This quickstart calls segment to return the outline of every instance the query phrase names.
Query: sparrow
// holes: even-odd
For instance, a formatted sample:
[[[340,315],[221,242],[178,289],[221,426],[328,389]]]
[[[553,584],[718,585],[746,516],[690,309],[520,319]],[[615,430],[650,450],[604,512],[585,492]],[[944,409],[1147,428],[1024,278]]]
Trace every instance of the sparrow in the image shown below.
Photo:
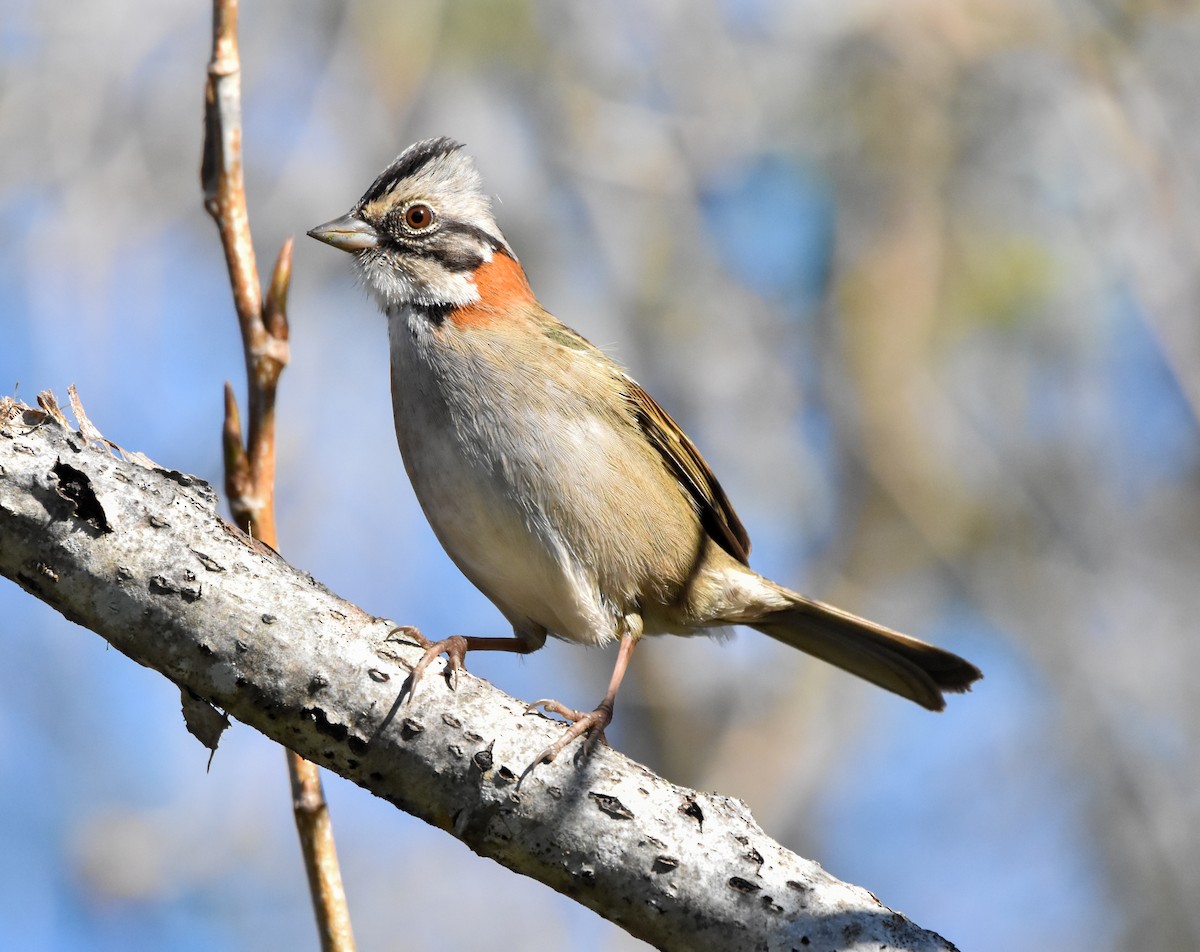
[[[587,752],[611,722],[616,696],[636,645],[645,635],[691,635],[743,624],[937,712],[945,707],[944,692],[965,692],[982,674],[973,664],[952,653],[787,589],[749,568],[750,538],[704,458],[671,417],[621,366],[541,307],[513,250],[499,229],[476,167],[459,142],[443,137],[420,141],[404,151],[377,177],[348,214],[311,229],[308,235],[351,254],[359,276],[387,317],[395,431],[408,477],[426,517],[451,560],[511,623],[515,637],[455,636],[432,642],[414,629],[402,628],[426,650],[412,672],[409,696],[431,661],[445,653],[448,677],[456,678],[468,651],[534,652],[554,637],[586,645],[620,644],[608,691],[594,710],[579,711],[547,698],[528,705],[565,717],[570,728],[534,761],[549,762],[581,735]]]

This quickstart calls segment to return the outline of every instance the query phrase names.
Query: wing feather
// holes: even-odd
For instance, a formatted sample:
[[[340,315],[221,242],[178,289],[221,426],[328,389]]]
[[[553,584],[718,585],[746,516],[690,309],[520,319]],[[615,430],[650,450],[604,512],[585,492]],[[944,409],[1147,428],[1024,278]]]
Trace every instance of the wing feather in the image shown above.
[[[648,440],[661,455],[669,468],[692,498],[706,532],[727,552],[742,563],[747,565],[751,545],[749,537],[717,479],[695,446],[665,410],[641,386],[624,376],[626,396],[633,408],[637,422]]]
[[[579,355],[589,355],[604,372],[614,374],[632,410],[637,424],[648,441],[662,457],[668,468],[691,498],[705,532],[728,553],[743,564],[747,564],[751,545],[748,535],[717,479],[695,446],[670,416],[652,397],[605,354],[569,327],[546,315],[545,335],[556,344]]]

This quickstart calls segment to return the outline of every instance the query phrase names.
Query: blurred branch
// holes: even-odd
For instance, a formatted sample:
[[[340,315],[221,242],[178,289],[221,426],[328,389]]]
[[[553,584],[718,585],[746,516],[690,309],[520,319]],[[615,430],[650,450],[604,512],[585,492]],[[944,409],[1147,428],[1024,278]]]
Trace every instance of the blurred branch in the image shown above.
[[[344,601],[217,516],[212,489],[195,477],[131,462],[71,431],[58,417],[4,399],[0,412],[0,573],[136,660],[256,729],[464,842],[472,849],[573,898],[658,948],[675,950],[784,949],[951,950],[950,944],[767,838],[740,802],[675,786],[605,746],[577,765],[564,761],[521,773],[563,727],[547,718],[526,716],[525,705],[468,674],[452,692],[437,679],[405,708],[401,670],[419,659],[421,648],[387,640],[394,625]]]
[[[238,524],[252,523],[257,536],[274,545],[274,400],[279,377],[288,360],[286,296],[290,274],[291,240],[282,247],[264,309],[249,225],[242,172],[240,78],[236,32],[237,0],[214,0],[214,43],[206,90],[205,133],[201,173],[205,206],[217,225],[225,255],[242,338],[248,382],[249,432],[244,457],[240,449],[240,427],[231,392],[227,391],[226,441],[227,461],[233,473],[230,505]],[[232,447],[233,437],[237,435],[238,449]]]
[[[213,49],[206,88],[205,131],[201,176],[206,208],[219,228],[243,342],[248,394],[248,430],[244,445],[240,417],[232,387],[226,383],[223,437],[226,489],[232,514],[239,526],[274,549],[278,546],[274,511],[275,463],[275,409],[278,380],[289,358],[286,304],[291,268],[292,239],[286,240],[278,256],[265,302],[262,301],[246,205],[242,164],[242,137],[236,0],[214,0]],[[352,952],[355,943],[338,862],[331,823],[318,769],[285,746],[295,817],[323,951]]]

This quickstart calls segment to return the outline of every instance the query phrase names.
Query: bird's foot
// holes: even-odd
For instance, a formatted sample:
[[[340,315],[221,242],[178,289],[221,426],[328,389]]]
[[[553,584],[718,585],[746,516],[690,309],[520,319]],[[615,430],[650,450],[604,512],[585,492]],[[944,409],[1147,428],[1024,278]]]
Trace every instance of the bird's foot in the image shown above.
[[[573,723],[559,740],[543,751],[534,759],[534,764],[551,763],[563,749],[578,737],[586,735],[583,746],[583,753],[588,755],[597,742],[607,744],[605,729],[611,722],[613,714],[612,704],[606,700],[590,712],[583,712],[569,708],[555,700],[543,699],[530,703],[526,708],[526,714],[540,708],[549,713],[558,714]]]
[[[457,689],[459,672],[465,670],[465,656],[469,648],[468,639],[463,636],[453,636],[437,641],[431,641],[413,626],[400,626],[389,632],[388,640],[407,641],[425,649],[421,658],[411,669],[407,702],[411,702],[418,684],[428,666],[440,655],[444,653],[447,657],[445,676],[452,691]],[[398,633],[402,638],[391,638]]]

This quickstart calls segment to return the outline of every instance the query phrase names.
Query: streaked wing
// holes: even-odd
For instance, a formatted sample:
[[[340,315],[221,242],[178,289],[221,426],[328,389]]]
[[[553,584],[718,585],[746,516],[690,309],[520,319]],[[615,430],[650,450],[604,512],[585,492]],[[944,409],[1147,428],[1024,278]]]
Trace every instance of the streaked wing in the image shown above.
[[[662,456],[672,472],[691,496],[706,532],[727,552],[744,564],[748,564],[750,538],[713,473],[695,446],[663,408],[633,380],[623,376],[626,397],[633,407],[637,421],[648,440]]]

